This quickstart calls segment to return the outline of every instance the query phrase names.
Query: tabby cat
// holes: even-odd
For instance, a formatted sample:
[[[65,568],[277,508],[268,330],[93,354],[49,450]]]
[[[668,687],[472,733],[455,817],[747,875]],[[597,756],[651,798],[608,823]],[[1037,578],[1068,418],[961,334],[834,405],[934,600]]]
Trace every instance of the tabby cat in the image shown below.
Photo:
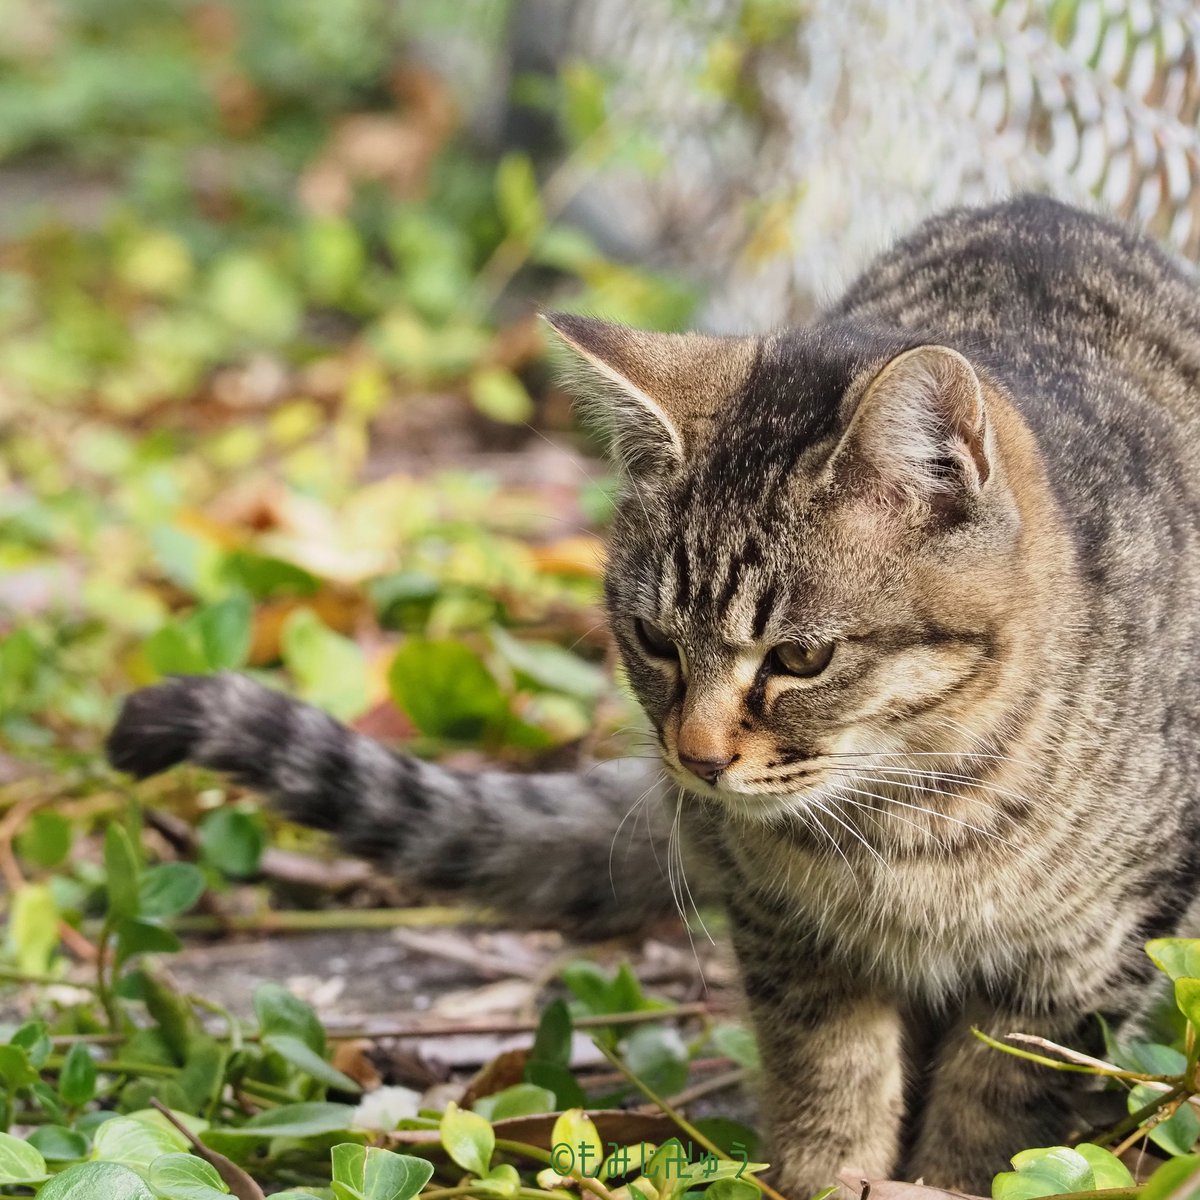
[[[1177,929],[1200,882],[1200,426],[1200,301],[1194,281],[1140,235],[1044,198],[938,216],[877,261],[837,304],[807,328],[746,339],[646,333],[569,315],[548,318],[578,360],[587,411],[608,429],[625,482],[612,533],[605,591],[612,627],[631,681],[661,743],[662,775],[629,760],[575,775],[459,774],[391,752],[317,711],[235,675],[174,679],[129,697],[108,746],[115,765],[143,777],[185,760],[228,772],[300,822],[334,831],[345,845],[430,888],[453,888],[530,922],[562,921],[592,934],[634,928],[673,907],[656,861],[677,818],[689,833],[688,873],[725,904],[764,1063],[765,1102],[779,1189],[798,1200],[850,1170],[982,1191],[1017,1149],[1057,1143],[1074,1129],[1074,1079],[984,1047],[971,1027],[1089,1045],[1096,1011],[1119,1023],[1143,1008],[1152,970],[1142,943]],[[653,804],[653,835],[617,852],[615,897],[606,864],[617,829],[643,795]]]

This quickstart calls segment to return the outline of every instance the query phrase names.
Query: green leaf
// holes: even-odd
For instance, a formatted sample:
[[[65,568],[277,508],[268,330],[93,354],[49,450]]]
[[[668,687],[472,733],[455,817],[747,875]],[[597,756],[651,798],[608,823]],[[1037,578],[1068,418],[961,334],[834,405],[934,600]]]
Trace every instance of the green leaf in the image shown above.
[[[211,1164],[190,1153],[168,1153],[154,1160],[150,1167],[149,1181],[154,1190],[167,1200],[219,1200],[229,1194],[229,1189]]]
[[[611,1014],[610,999],[611,982],[606,972],[595,963],[588,960],[579,960],[568,964],[561,971],[563,982],[579,1001],[585,1014],[591,1016]]]
[[[233,807],[222,807],[208,814],[200,823],[199,834],[201,854],[205,861],[232,878],[239,879],[251,878],[258,873],[260,861],[267,844],[267,834],[261,817],[256,813]]]
[[[507,702],[496,681],[479,658],[466,646],[457,641],[410,638],[399,648],[389,671],[389,682],[393,698],[422,732],[429,736],[470,741],[503,727],[508,715]]]
[[[44,1125],[36,1128],[30,1133],[27,1140],[29,1145],[35,1147],[47,1162],[73,1162],[87,1158],[91,1145],[90,1139],[84,1134],[60,1125]]]
[[[590,704],[599,699],[606,686],[606,678],[602,669],[552,642],[516,639],[500,626],[492,628],[492,638],[498,650],[518,675],[543,688],[569,695]]]
[[[495,421],[510,424],[522,424],[531,420],[534,414],[533,404],[523,383],[512,371],[502,367],[491,366],[477,368],[472,374],[469,381],[469,394],[473,404],[479,412]]]
[[[383,1149],[352,1144],[339,1144],[332,1149],[333,1191],[338,1200],[410,1200],[418,1194],[433,1175],[432,1164],[423,1159],[400,1154]]]
[[[128,833],[121,823],[112,820],[106,829],[104,847],[104,859],[110,915],[117,917],[133,917],[138,915],[140,864]]]
[[[556,1094],[549,1089],[526,1082],[511,1086],[475,1102],[473,1110],[490,1122],[517,1117],[546,1114],[556,1111]]]
[[[594,1123],[581,1108],[576,1107],[563,1112],[556,1120],[551,1135],[550,1142],[552,1149],[566,1147],[570,1153],[571,1168],[565,1171],[560,1168],[557,1162],[553,1164],[558,1173],[579,1178],[586,1175],[595,1175],[604,1161],[604,1146]],[[566,1160],[566,1150],[562,1153]]]
[[[339,1071],[296,1036],[283,1034],[263,1035],[262,1045],[278,1054],[288,1062],[311,1077],[328,1086],[355,1093],[363,1090],[356,1081]]]
[[[40,1070],[44,1065],[52,1050],[52,1045],[45,1022],[37,1020],[24,1023],[10,1038],[9,1044],[26,1052],[33,1067]]]
[[[151,1165],[159,1156],[188,1150],[188,1143],[178,1131],[163,1122],[154,1122],[139,1116],[124,1116],[105,1123],[96,1131],[93,1142],[92,1155],[94,1159],[121,1164],[131,1168],[143,1176],[147,1175]]]
[[[38,1200],[139,1200],[157,1200],[138,1174],[123,1166],[109,1162],[94,1162],[72,1167],[49,1182],[38,1194]]]
[[[233,330],[254,342],[282,343],[295,334],[301,319],[300,297],[288,279],[265,258],[247,251],[228,251],[216,262],[208,282],[207,299],[210,310]]]
[[[296,679],[301,696],[306,700],[328,711],[340,720],[348,721],[364,712],[370,703],[367,663],[364,653],[356,643],[328,628],[312,610],[304,607],[292,613],[284,624],[281,637],[281,651],[284,664]]]
[[[146,969],[142,975],[142,997],[148,1012],[169,1049],[173,1065],[182,1064],[187,1056],[191,1039],[197,1029],[197,1023],[191,1006],[166,980],[159,972]]]
[[[1060,1146],[1026,1150],[1014,1156],[1011,1160],[1016,1171],[996,1174],[992,1186],[993,1200],[1030,1200],[1034,1197],[1057,1195],[1075,1191],[1094,1190],[1095,1182],[1091,1165],[1084,1156],[1069,1148]]]
[[[209,671],[208,660],[197,629],[185,623],[163,625],[147,639],[143,648],[147,661],[159,675],[182,674],[205,674]]]
[[[215,1128],[210,1132],[229,1139],[264,1140],[276,1137],[307,1138],[332,1133],[348,1132],[354,1128],[355,1107],[347,1105],[328,1103],[311,1102],[280,1106],[258,1114],[239,1126]]]
[[[0,1133],[0,1184],[34,1183],[43,1180],[47,1174],[45,1161],[41,1153],[29,1143],[6,1133]]]
[[[1191,1152],[1200,1138],[1200,1118],[1191,1105],[1186,1104],[1181,1106],[1170,1118],[1155,1125],[1147,1131],[1150,1140],[1172,1155],[1183,1155]],[[1131,1089],[1127,1098],[1130,1114],[1163,1097],[1161,1093],[1141,1083]]]
[[[511,1197],[516,1195],[521,1187],[521,1180],[516,1168],[509,1164],[500,1164],[490,1170],[488,1174],[475,1182],[476,1188],[484,1193],[501,1197]]]
[[[524,1075],[525,1082],[552,1092],[555,1097],[555,1108],[561,1110],[583,1106],[586,1100],[582,1089],[569,1068],[559,1063],[531,1059],[526,1064]]]
[[[718,1051],[733,1060],[740,1066],[752,1070],[760,1070],[761,1064],[757,1045],[752,1031],[743,1026],[730,1023],[724,1023],[716,1026],[712,1031],[711,1040]]]
[[[8,933],[16,953],[17,966],[20,970],[34,974],[43,974],[48,970],[59,941],[59,911],[50,886],[42,884],[24,884],[17,889],[12,901]]]
[[[178,1085],[187,1098],[190,1111],[206,1113],[219,1097],[223,1086],[229,1054],[225,1047],[207,1035],[193,1033],[190,1039],[185,1063],[177,1078]]]
[[[1126,1166],[1110,1150],[1088,1143],[1079,1143],[1073,1149],[1086,1159],[1092,1170],[1095,1189],[1123,1188],[1135,1186],[1135,1180]]]
[[[630,1071],[660,1095],[670,1095],[680,1090],[686,1085],[688,1074],[688,1052],[677,1030],[670,1026],[645,1026],[637,1027],[625,1042],[624,1061]]]
[[[719,1179],[704,1191],[703,1195],[709,1200],[758,1200],[762,1194],[756,1186],[744,1178],[740,1179]]]
[[[60,865],[66,860],[72,844],[73,830],[71,822],[61,814],[43,809],[34,813],[16,841],[17,850],[23,859],[39,867],[52,868]]]
[[[1174,990],[1177,1007],[1193,1025],[1200,1029],[1200,979],[1187,977],[1182,977],[1175,980]]]
[[[249,597],[244,594],[234,594],[218,602],[201,607],[192,616],[189,622],[196,632],[208,669],[212,671],[235,669],[244,665],[251,646],[253,608]]]
[[[1147,953],[1158,968],[1164,972],[1173,980],[1185,977],[1200,978],[1200,939],[1176,938],[1161,938],[1147,942],[1145,948]]]
[[[0,1079],[5,1089],[12,1090],[30,1086],[38,1081],[40,1077],[38,1072],[31,1063],[28,1054],[23,1048],[10,1045],[0,1045]]]
[[[175,862],[153,866],[144,871],[138,884],[139,912],[143,917],[162,918],[178,915],[191,909],[204,892],[206,884],[203,873],[194,864]]]
[[[513,152],[505,155],[498,165],[496,173],[496,201],[501,216],[509,235],[527,242],[544,227],[546,220],[531,160],[525,154]]]
[[[467,1171],[478,1176],[487,1175],[495,1145],[495,1135],[489,1122],[477,1113],[462,1109],[452,1101],[447,1107],[440,1123],[440,1133],[443,1146],[454,1162]]]
[[[1200,1154],[1188,1154],[1171,1160],[1156,1169],[1144,1185],[1139,1200],[1194,1200],[1200,1183]],[[1195,1186],[1186,1187],[1190,1183]]]
[[[97,1073],[95,1062],[85,1043],[77,1042],[68,1051],[58,1081],[59,1091],[64,1103],[73,1108],[78,1108],[90,1101],[95,1094]]]
[[[314,1010],[306,1003],[278,984],[264,983],[255,990],[253,1004],[261,1032],[265,1035],[285,1035],[294,1037],[316,1054],[323,1054],[327,1045],[324,1029]]]
[[[556,999],[547,1006],[541,1015],[530,1054],[532,1059],[556,1063],[566,1066],[570,1063],[572,1038],[572,1021],[568,1007],[562,999]]]
[[[117,939],[116,962],[118,967],[136,955],[144,953],[174,953],[183,946],[177,935],[150,920],[126,919],[117,924]]]

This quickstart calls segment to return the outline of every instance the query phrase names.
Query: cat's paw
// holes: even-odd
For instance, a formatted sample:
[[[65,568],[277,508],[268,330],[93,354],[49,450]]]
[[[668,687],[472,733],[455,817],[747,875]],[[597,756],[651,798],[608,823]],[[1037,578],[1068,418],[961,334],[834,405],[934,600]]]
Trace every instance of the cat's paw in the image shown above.
[[[202,691],[212,683],[207,676],[180,676],[135,692],[125,698],[117,720],[106,741],[106,753],[111,766],[139,778],[147,778],[187,760],[203,727]]]

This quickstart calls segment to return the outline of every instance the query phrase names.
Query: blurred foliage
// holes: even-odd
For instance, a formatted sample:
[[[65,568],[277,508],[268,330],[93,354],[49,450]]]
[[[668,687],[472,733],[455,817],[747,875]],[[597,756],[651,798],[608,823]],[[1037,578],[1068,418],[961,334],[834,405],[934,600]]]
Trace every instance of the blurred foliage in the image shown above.
[[[603,259],[583,232],[557,222],[573,186],[547,197],[524,155],[484,155],[462,129],[460,98],[412,52],[413,39],[445,27],[434,6],[366,0],[266,0],[252,5],[6,0],[0,103],[0,176],[48,189],[33,208],[0,204],[0,507],[0,748],[12,756],[93,771],[96,740],[119,693],[167,672],[260,669],[346,720],[372,713],[390,732],[527,754],[581,738],[607,688],[596,664],[605,649],[594,633],[599,551],[587,528],[604,511],[608,485],[579,468],[581,486],[509,485],[431,444],[408,448],[423,423],[479,461],[492,449],[542,448],[538,427],[567,431],[565,403],[548,386],[534,302],[560,302],[669,328],[687,320],[693,296],[680,284]],[[579,147],[580,169],[613,151],[600,80],[579,69],[541,96]],[[471,35],[497,53],[507,6],[472,3]],[[65,202],[87,185],[86,211]]]

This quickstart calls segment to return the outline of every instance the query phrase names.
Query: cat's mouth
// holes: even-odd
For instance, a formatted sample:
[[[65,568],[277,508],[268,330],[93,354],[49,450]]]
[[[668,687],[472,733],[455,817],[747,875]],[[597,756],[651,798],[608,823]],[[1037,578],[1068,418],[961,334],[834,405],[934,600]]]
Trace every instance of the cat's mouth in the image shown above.
[[[678,764],[667,762],[667,766],[674,779],[688,791],[703,798],[719,801],[727,807],[747,815],[777,812],[788,803],[802,802],[807,794],[817,791],[829,777],[830,771],[820,763],[797,764],[781,770],[750,769],[743,772],[722,772],[710,781],[699,778]]]

